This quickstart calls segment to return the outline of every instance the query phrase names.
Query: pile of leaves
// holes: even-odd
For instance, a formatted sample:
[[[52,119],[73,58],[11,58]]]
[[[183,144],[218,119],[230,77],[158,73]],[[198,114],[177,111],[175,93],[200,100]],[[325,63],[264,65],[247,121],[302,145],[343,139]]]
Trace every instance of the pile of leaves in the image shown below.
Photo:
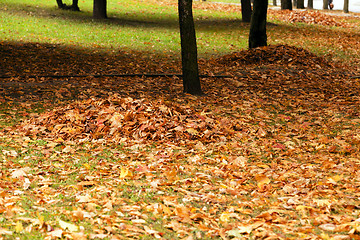
[[[324,58],[316,55],[302,48],[286,45],[272,45],[264,47],[245,50],[227,55],[222,57],[216,60],[221,64],[238,65],[268,64],[295,65],[306,66],[311,67],[318,66],[330,68],[334,63],[329,62]]]
[[[346,28],[350,28],[357,27],[357,25],[344,21],[345,17],[335,16],[319,11],[312,11],[306,10],[308,11],[300,10],[282,10],[280,11],[271,11],[273,14],[270,15],[270,19],[274,19],[276,18],[280,19],[284,21],[288,21],[293,23],[300,22],[310,24],[314,24],[326,26],[333,26]]]
[[[143,141],[175,141],[198,140],[207,143],[229,138],[242,128],[237,121],[220,119],[207,110],[194,110],[185,105],[172,104],[169,100],[146,100],[142,98],[125,97],[117,94],[111,94],[105,100],[92,97],[70,103],[29,119],[22,124],[21,131],[30,136],[44,137],[59,141],[74,140],[95,140],[102,139],[114,142],[125,142],[130,140]],[[214,71],[226,65],[226,69],[233,71],[226,73],[236,77],[245,65],[246,67],[263,65],[261,69],[247,73],[248,81],[236,79],[225,79],[223,83],[229,82],[236,87],[254,88],[261,89],[278,85],[280,89],[285,86],[283,81],[277,77],[269,81],[269,76],[288,75],[296,81],[309,87],[301,91],[315,91],[321,94],[326,91],[330,94],[328,89],[330,85],[339,86],[336,79],[345,76],[346,72],[336,68],[335,64],[304,49],[286,45],[277,45],[246,50],[210,60],[206,63],[204,71],[210,70]],[[322,76],[331,73],[335,79],[314,86],[317,77]],[[302,73],[302,77],[297,80],[297,73],[299,66],[309,71]],[[60,97],[71,92],[63,87],[56,94]],[[285,69],[280,68],[275,71],[272,66],[286,65]],[[94,89],[94,93],[104,88],[104,85],[99,84],[100,89]],[[304,76],[315,81],[304,81]],[[92,79],[92,85],[96,86],[96,80]],[[317,68],[316,73],[312,72],[313,67]],[[342,87],[348,86],[345,82]],[[337,93],[331,93],[330,97]],[[251,79],[256,79],[256,83]]]
[[[92,141],[102,139],[110,142],[147,141],[162,141],[183,142],[189,140],[199,140],[205,143],[214,142],[232,137],[238,131],[244,129],[244,124],[235,119],[219,118],[206,108],[193,109],[186,105],[182,106],[172,102],[173,98],[157,100],[156,96],[152,99],[145,99],[140,96],[128,96],[131,91],[103,94],[102,92],[128,89],[132,89],[127,81],[118,82],[114,79],[98,79],[90,78],[88,83],[84,78],[83,82],[92,86],[86,88],[86,93],[92,93],[90,98],[83,96],[84,100],[75,101],[26,120],[17,131],[22,132],[28,136],[43,137],[60,142],[70,140]],[[212,82],[209,78],[203,82],[205,88],[213,88],[212,84],[225,86],[219,87],[224,91],[264,91],[273,92],[272,98],[276,96],[286,97],[299,96],[305,94],[316,94],[316,98],[322,98],[318,104],[321,104],[323,98],[330,99],[346,89],[351,99],[357,96],[353,83],[343,80],[348,77],[349,73],[335,64],[304,49],[286,45],[275,45],[255,49],[245,50],[218,58],[201,62],[202,70],[210,75],[225,70],[227,75],[235,77]],[[68,87],[62,87],[54,94],[62,99],[65,95],[73,96],[72,91],[81,91],[76,89],[78,84],[73,83],[65,82]],[[158,88],[163,80],[165,85],[175,80],[156,79]],[[139,79],[137,84],[152,83],[152,79]],[[214,96],[219,95],[218,90],[210,90]],[[317,78],[327,78],[328,81],[318,82]],[[144,88],[154,90],[152,85]],[[223,97],[218,97],[217,101],[221,102]],[[135,92],[142,92],[138,87]],[[164,90],[162,94],[170,94]],[[104,95],[100,99],[95,96]],[[143,95],[150,94],[144,91]],[[171,83],[170,85],[182,85]]]
[[[160,101],[153,102],[143,99],[137,100],[130,98],[124,98],[113,96],[105,100],[100,99],[98,100],[92,99],[81,101],[77,101],[66,106],[56,108],[37,117],[29,119],[22,124],[22,129],[28,136],[45,137],[58,141],[71,140],[90,140],[103,139],[115,142],[125,142],[131,140],[136,140],[141,142],[145,140],[159,141],[164,140],[181,141],[198,139],[205,143],[217,141],[221,138],[226,138],[229,134],[234,132],[235,124],[227,121],[222,121],[218,119],[213,115],[204,111],[200,113],[195,112],[186,106],[180,106],[174,105]]]

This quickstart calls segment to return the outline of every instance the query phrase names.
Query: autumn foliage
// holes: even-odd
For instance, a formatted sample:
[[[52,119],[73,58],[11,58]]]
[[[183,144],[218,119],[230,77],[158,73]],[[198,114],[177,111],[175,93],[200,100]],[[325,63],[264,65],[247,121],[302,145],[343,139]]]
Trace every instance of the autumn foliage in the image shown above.
[[[25,236],[48,239],[300,239],[360,239],[359,201],[360,91],[359,73],[356,66],[319,56],[306,49],[282,44],[242,51],[210,59],[201,59],[199,63],[201,73],[210,77],[201,78],[205,96],[193,96],[182,93],[182,80],[175,77],[44,77],[44,75],[120,73],[137,73],[144,69],[150,72],[175,73],[180,72],[179,61],[171,59],[150,58],[136,52],[92,53],[51,44],[16,44],[9,42],[0,42],[0,50],[8,56],[2,60],[1,74],[8,77],[0,80],[0,103],[2,107],[0,139],[1,176],[0,181],[0,235],[9,239]],[[15,115],[21,115],[21,122],[11,122]],[[211,77],[217,75],[228,76],[224,78]]]

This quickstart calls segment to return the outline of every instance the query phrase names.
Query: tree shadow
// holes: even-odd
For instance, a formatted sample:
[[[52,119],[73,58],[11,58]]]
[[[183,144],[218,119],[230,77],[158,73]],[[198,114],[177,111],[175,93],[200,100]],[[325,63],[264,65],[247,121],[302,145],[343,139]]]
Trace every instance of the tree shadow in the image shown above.
[[[89,23],[93,24],[106,25],[125,26],[147,28],[155,28],[178,29],[178,16],[175,14],[171,14],[163,12],[155,14],[140,13],[112,12],[110,17],[106,19],[93,19],[91,12],[82,11],[80,12],[66,11],[59,9],[54,5],[52,8],[40,6],[33,6],[14,3],[6,3],[8,9],[5,11],[11,11],[11,13],[22,16],[27,15],[37,16],[43,18],[74,21],[75,22],[85,24]],[[205,19],[200,17],[195,18],[196,25],[198,29],[205,30],[209,28],[210,25],[215,26],[220,29],[230,29],[242,27],[248,27],[249,24],[242,22],[240,18],[236,19]],[[4,11],[4,9],[0,9],[0,11]]]

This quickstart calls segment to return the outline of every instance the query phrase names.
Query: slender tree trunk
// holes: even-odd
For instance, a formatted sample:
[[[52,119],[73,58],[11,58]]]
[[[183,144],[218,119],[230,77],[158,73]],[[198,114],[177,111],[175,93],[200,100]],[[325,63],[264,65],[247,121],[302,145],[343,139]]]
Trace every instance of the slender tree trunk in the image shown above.
[[[308,0],[308,3],[307,8],[309,9],[313,9],[313,0]]]
[[[295,6],[299,9],[304,9],[305,8],[304,4],[304,0],[297,0],[297,6]]]
[[[249,41],[249,48],[254,48],[262,46],[267,46],[266,22],[267,15],[268,1],[266,0],[254,0],[252,17],[251,18],[250,28]]]
[[[98,19],[106,19],[107,17],[107,1],[105,0],[94,0],[93,11],[93,18]]]
[[[281,10],[292,10],[292,1],[290,0],[281,0]]]
[[[323,9],[328,9],[328,0],[323,0]]]
[[[72,1],[72,5],[71,6],[64,4],[62,0],[56,0],[58,7],[61,9],[76,11],[80,11],[80,10],[78,6],[78,0],[74,0]]]
[[[80,11],[80,9],[78,5],[78,0],[73,0],[72,3],[71,10],[76,11]]]
[[[181,45],[182,67],[183,80],[184,92],[195,95],[201,95],[202,93],[199,75],[197,57],[197,49],[195,28],[194,23],[192,9],[192,0],[179,0],[178,3],[179,19],[180,31]]]
[[[349,0],[344,0],[344,10],[343,8],[344,13],[348,13],[349,11]]]
[[[241,0],[241,5],[242,17],[242,21],[245,22],[250,22],[251,18],[252,11],[251,7],[251,3],[250,0]]]
[[[273,6],[277,6],[277,0],[273,0]]]
[[[63,4],[62,0],[56,0],[58,6],[59,7],[57,8],[64,9],[66,5],[64,4]]]

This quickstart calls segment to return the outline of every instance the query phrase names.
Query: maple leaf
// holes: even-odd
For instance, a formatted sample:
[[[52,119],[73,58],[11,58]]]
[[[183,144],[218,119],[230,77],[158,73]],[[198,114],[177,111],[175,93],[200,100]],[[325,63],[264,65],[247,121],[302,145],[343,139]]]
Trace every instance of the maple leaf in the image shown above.
[[[259,188],[261,188],[265,185],[270,183],[271,181],[267,176],[263,175],[256,175],[255,178],[258,183],[257,183]]]
[[[126,179],[124,178],[128,177],[132,176],[132,174],[130,170],[128,168],[122,167],[121,170],[119,178],[122,179]]]

